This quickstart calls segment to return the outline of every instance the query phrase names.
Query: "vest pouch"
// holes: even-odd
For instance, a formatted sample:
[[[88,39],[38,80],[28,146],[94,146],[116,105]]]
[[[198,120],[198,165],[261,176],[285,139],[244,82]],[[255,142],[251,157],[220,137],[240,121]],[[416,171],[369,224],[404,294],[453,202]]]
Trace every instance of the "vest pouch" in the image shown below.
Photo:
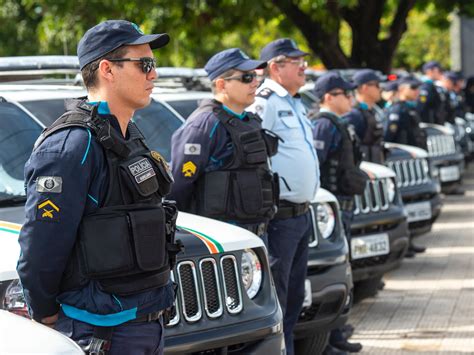
[[[262,135],[260,130],[254,130],[256,131],[245,132],[240,135],[240,140],[242,147],[245,160],[248,164],[256,164],[265,163],[268,157],[264,140],[262,139]]]
[[[130,202],[138,201],[144,197],[148,197],[157,192],[159,187],[158,182],[154,168],[150,158],[142,156],[139,156],[120,165],[120,178],[121,180],[129,191],[133,199]]]
[[[136,260],[138,268],[143,271],[150,271],[157,270],[168,264],[168,258],[166,250],[165,215],[163,207],[158,208],[130,211],[128,213],[133,236],[133,240]]]
[[[281,139],[280,137],[271,131],[266,129],[262,129],[262,136],[264,140],[269,158],[273,156],[277,153],[278,149],[279,140]]]
[[[205,174],[199,178],[197,192],[198,190],[198,199],[197,203],[198,213],[211,217],[218,217],[223,216],[227,213],[228,199],[230,192],[230,179],[231,171],[214,171]]]
[[[368,175],[364,171],[360,169],[355,167],[356,168],[351,168],[343,170],[338,186],[338,190],[344,195],[348,195],[350,196],[363,194],[364,190],[365,190],[366,184],[369,179]]]
[[[262,183],[261,178],[259,175],[258,170],[240,170],[233,173],[233,178],[232,191],[234,198],[235,206],[234,204],[234,209],[236,217],[242,219],[252,219],[262,215],[263,202]],[[271,185],[271,181],[267,182]]]

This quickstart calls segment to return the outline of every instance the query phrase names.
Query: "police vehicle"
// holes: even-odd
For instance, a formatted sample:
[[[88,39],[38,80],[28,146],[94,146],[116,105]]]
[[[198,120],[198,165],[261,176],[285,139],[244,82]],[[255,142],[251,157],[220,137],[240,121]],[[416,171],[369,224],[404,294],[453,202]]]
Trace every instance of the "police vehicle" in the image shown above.
[[[166,325],[165,350],[166,354],[258,353],[285,354],[285,348],[282,330],[282,315],[271,276],[265,248],[261,239],[244,229],[225,223],[181,212],[178,217],[176,238],[181,240],[185,250],[179,254],[172,276],[178,287],[175,311]],[[52,85],[18,85],[0,85],[0,308],[22,315],[27,315],[26,305],[17,279],[16,266],[20,251],[17,239],[24,219],[24,207],[25,200],[23,176],[23,167],[30,154],[34,143],[44,126],[40,121],[54,120],[64,111],[62,99],[84,95],[84,90],[80,88]],[[152,141],[160,143],[159,148],[150,143],[151,148],[160,151],[169,159],[169,135],[182,123],[167,105],[154,100],[148,109],[136,118],[137,123],[155,121],[151,128],[142,123],[141,128]]]

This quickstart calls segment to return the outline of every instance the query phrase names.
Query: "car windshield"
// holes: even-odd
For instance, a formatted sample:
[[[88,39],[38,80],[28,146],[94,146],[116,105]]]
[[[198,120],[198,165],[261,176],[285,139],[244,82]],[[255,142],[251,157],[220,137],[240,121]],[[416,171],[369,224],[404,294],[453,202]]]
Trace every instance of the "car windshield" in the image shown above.
[[[162,104],[156,101],[152,100],[149,106],[143,109],[136,111],[133,120],[143,134],[150,149],[157,151],[169,162],[171,158],[171,136],[182,124],[181,119],[175,114]]]
[[[36,140],[41,133],[42,129],[38,123],[17,106],[11,103],[5,102],[0,102],[0,202],[14,199],[25,195],[24,186],[24,166],[31,153],[33,147]]]
[[[198,106],[202,100],[189,99],[187,100],[167,101],[167,103],[171,106],[185,119],[187,119],[191,114]]]
[[[49,126],[58,118],[65,112],[64,99],[50,99],[48,100],[22,101],[21,104],[31,112],[47,127]]]

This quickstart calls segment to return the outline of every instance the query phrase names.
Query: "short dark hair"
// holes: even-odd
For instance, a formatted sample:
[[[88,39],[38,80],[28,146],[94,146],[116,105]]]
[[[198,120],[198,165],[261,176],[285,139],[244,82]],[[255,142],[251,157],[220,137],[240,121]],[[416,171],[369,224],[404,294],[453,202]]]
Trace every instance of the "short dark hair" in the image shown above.
[[[128,51],[128,46],[122,46],[118,48],[95,60],[84,67],[81,72],[83,80],[85,87],[89,90],[97,86],[97,71],[99,67],[100,62],[104,59],[117,59],[123,57]],[[124,64],[120,62],[116,62],[116,65],[121,66]]]
[[[235,69],[229,69],[229,70],[223,73],[216,78],[211,82],[211,89],[213,94],[217,93],[216,92],[216,80],[222,78],[226,78],[231,76],[238,71]]]

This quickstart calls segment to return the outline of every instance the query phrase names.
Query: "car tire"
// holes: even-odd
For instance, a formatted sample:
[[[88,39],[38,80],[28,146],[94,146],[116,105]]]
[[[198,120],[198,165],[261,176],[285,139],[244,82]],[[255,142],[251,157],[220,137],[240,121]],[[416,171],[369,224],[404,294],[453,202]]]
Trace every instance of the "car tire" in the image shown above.
[[[365,280],[356,282],[354,285],[354,303],[358,303],[364,299],[371,297],[373,297],[377,294],[380,289],[380,283],[381,285],[383,275],[375,277]]]
[[[327,344],[329,337],[329,332],[317,332],[307,337],[300,339],[296,340],[294,345],[295,349],[295,354],[299,354],[304,355],[322,354]]]

